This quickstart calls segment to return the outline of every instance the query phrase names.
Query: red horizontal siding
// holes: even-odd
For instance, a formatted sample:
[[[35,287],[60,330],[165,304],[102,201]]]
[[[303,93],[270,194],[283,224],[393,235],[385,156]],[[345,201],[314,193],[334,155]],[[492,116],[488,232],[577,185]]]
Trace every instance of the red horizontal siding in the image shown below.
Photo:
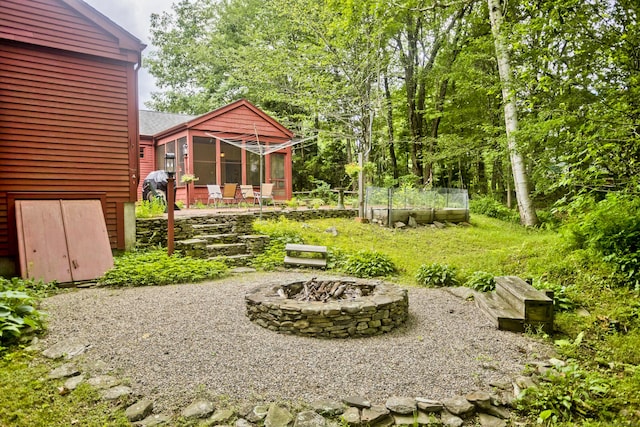
[[[109,237],[113,247],[118,245],[118,203],[131,201],[129,143],[138,137],[129,132],[129,97],[127,87],[131,64],[100,61],[95,58],[29,48],[25,45],[0,42],[0,141],[0,226],[0,256],[5,256],[14,251],[13,242],[8,242],[9,228],[16,226],[9,223],[7,193],[36,192],[60,193],[101,191],[106,193],[105,215]]]
[[[126,54],[120,50],[119,41],[116,37],[105,30],[97,26],[90,20],[63,2],[56,0],[34,0],[27,2],[19,0],[2,0],[2,15],[0,19],[0,31],[5,37],[42,46],[112,58],[126,60]]]
[[[228,131],[241,134],[255,135],[257,129],[258,135],[282,137],[287,137],[281,131],[256,113],[245,107],[240,107],[213,118],[194,127],[193,129],[206,131],[207,130]]]

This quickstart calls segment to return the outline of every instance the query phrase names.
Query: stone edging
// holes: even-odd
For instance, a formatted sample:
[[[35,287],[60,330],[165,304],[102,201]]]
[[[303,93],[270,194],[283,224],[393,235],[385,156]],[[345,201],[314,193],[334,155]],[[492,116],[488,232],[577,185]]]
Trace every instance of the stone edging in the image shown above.
[[[536,369],[532,376],[522,376],[500,383],[491,384],[492,391],[473,391],[465,395],[456,396],[438,401],[422,397],[410,397],[392,396],[383,404],[375,404],[361,396],[348,396],[340,401],[322,400],[296,405],[297,410],[287,403],[270,403],[248,404],[238,408],[218,407],[210,401],[199,398],[178,414],[153,414],[153,401],[149,398],[135,395],[130,387],[122,385],[119,379],[110,375],[89,376],[79,370],[75,363],[70,360],[84,353],[91,345],[70,339],[54,345],[42,352],[43,356],[52,359],[66,361],[49,373],[49,380],[65,380],[64,384],[57,389],[60,394],[72,393],[77,386],[84,382],[100,391],[102,399],[128,405],[124,414],[134,426],[169,426],[180,420],[211,426],[218,425],[226,427],[339,427],[343,426],[362,427],[420,426],[424,425],[502,427],[509,425],[527,425],[525,421],[519,421],[509,409],[521,390],[535,386],[539,376],[562,367],[566,363],[557,359],[534,363]],[[37,339],[27,351],[39,351]]]

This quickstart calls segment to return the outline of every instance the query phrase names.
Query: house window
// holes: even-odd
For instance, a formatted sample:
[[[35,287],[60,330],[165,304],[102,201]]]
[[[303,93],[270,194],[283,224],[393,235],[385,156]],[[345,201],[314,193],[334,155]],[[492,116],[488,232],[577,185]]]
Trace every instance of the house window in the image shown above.
[[[139,150],[139,156],[141,159],[145,157],[145,148],[141,147]]]
[[[242,162],[241,149],[233,145],[223,142],[220,143],[221,156],[221,175],[223,183],[234,183],[241,184],[242,174]]]
[[[165,170],[165,157],[166,153],[176,153],[175,149],[176,141],[170,141],[165,144],[156,146],[156,170]]]
[[[255,153],[247,151],[246,158],[246,184],[250,184],[255,186],[259,186],[261,182],[264,182],[264,169],[262,172],[262,180],[260,174],[260,162],[261,156]]]
[[[187,166],[185,156],[185,146],[187,138],[183,137],[177,140],[176,142],[178,153],[176,157],[177,165],[176,178],[176,182],[178,186],[184,186],[184,183],[181,182],[181,179],[184,174],[188,173],[186,168]]]
[[[217,184],[216,177],[216,148],[215,139],[206,137],[193,137],[193,174],[200,179],[195,183],[198,185]]]

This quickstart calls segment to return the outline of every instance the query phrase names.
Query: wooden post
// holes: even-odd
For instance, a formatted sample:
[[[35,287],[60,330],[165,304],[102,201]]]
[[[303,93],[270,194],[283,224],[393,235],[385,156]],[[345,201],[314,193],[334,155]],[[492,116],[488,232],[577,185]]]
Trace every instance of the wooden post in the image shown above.
[[[167,185],[167,211],[168,215],[167,228],[167,250],[168,256],[172,256],[174,249],[174,206],[175,202],[174,197],[174,179],[173,174],[169,174]]]

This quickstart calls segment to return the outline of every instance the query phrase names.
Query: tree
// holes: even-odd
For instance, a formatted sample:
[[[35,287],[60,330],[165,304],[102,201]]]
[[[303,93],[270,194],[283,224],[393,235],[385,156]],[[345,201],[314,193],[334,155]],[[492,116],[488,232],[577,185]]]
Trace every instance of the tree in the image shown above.
[[[502,26],[503,18],[500,0],[488,0],[489,14],[494,40],[499,73],[501,82],[508,150],[511,162],[517,200],[522,224],[528,226],[535,226],[539,222],[530,197],[528,178],[523,158],[517,145],[516,136],[518,129],[518,123],[515,90],[512,80],[513,79],[507,42]]]

